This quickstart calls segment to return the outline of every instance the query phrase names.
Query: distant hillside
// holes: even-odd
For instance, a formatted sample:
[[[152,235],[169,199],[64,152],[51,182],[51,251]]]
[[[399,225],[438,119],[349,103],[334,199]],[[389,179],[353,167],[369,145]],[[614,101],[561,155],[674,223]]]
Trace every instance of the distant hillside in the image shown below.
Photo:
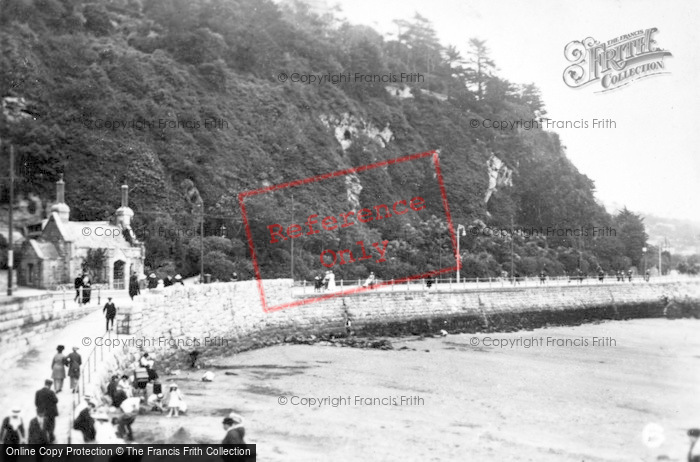
[[[661,243],[672,249],[673,253],[684,255],[700,255],[700,222],[694,222],[690,220],[685,220],[664,218],[648,214],[644,214],[644,221],[649,237],[649,241],[657,245]]]
[[[203,202],[207,235],[225,234],[227,239],[211,236],[205,239],[205,270],[224,280],[236,269],[243,277],[251,277],[250,259],[236,196],[243,191],[438,148],[454,222],[480,230],[461,239],[466,277],[494,276],[511,269],[510,234],[492,235],[482,228],[535,228],[572,229],[615,226],[627,230],[614,237],[586,236],[514,237],[513,262],[518,274],[567,272],[625,268],[639,263],[645,237],[640,218],[632,214],[612,218],[594,199],[594,182],[580,173],[566,157],[557,135],[524,125],[502,131],[484,127],[484,121],[530,121],[546,113],[535,85],[516,85],[495,74],[485,41],[470,40],[476,58],[470,62],[453,48],[439,43],[430,23],[420,16],[402,24],[398,40],[387,40],[369,28],[342,23],[330,16],[318,17],[300,3],[278,6],[266,0],[128,0],[116,1],[2,0],[0,95],[25,98],[35,119],[12,123],[5,119],[0,122],[0,136],[16,146],[19,193],[36,192],[46,200],[53,198],[53,181],[64,171],[73,219],[102,219],[115,211],[119,183],[129,183],[136,227],[144,232],[150,269],[195,274],[199,266],[198,208],[190,199],[198,192]],[[440,268],[449,260],[449,241],[443,219],[425,212],[362,225],[330,242],[324,237],[296,247],[295,277],[311,278],[320,272],[319,250],[352,245],[360,238],[388,240],[396,259],[384,265],[358,264],[335,268],[339,277],[364,277],[371,269],[386,278]],[[256,213],[253,227],[264,234],[265,226],[291,211],[293,191],[295,214],[333,214],[421,191],[438,206],[433,174],[424,164],[410,163],[398,169],[378,170],[341,182],[329,183],[326,190],[297,189],[278,192],[251,206]],[[395,82],[306,84],[280,81],[280,72],[320,75],[396,75],[419,72],[424,79],[403,85]],[[260,243],[259,256],[264,276],[289,276],[291,248]],[[196,231],[165,235],[156,229]]]

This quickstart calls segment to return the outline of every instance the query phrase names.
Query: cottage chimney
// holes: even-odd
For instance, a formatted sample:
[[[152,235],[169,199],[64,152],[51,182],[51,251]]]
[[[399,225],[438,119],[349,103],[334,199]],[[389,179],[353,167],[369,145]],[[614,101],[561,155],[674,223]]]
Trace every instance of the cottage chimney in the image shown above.
[[[128,185],[125,184],[121,186],[121,207],[128,207]]]
[[[65,202],[65,183],[63,180],[63,174],[60,174],[59,180],[56,183],[56,203],[51,207],[50,212],[53,213],[57,213],[59,217],[62,221],[69,221],[70,208]]]
[[[63,174],[60,174],[59,180],[56,183],[56,202],[59,203],[65,203],[65,183],[63,180]]]
[[[121,186],[121,207],[118,208],[116,212],[116,224],[122,228],[122,230],[131,230],[131,220],[134,215],[133,211],[128,205],[128,185],[125,184]]]

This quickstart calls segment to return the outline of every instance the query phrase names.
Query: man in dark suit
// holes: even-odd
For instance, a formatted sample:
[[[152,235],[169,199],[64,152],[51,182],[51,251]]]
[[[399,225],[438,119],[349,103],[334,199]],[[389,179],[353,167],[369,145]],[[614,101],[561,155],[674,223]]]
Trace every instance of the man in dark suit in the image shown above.
[[[55,419],[58,414],[57,404],[58,400],[55,394],[51,389],[53,383],[52,380],[45,380],[45,386],[36,392],[35,399],[35,405],[37,409],[37,414],[43,414],[44,418],[44,427],[49,436],[50,443],[55,442],[54,428],[55,430]]]
[[[112,330],[110,328],[110,322],[112,329],[114,324],[114,318],[116,317],[117,311],[115,304],[112,301],[112,297],[108,297],[108,301],[105,305],[103,309],[103,313],[105,313],[106,319],[106,331]]]

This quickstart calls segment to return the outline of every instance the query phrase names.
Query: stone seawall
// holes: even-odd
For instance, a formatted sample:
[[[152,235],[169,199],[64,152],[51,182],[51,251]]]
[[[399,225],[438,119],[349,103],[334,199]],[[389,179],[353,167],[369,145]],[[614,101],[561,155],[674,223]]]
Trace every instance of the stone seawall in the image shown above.
[[[145,294],[133,314],[132,333],[144,337],[164,337],[166,342],[186,350],[203,349],[220,346],[220,340],[225,339],[227,350],[238,351],[279,343],[296,336],[306,337],[345,336],[349,329],[359,335],[396,335],[438,333],[442,328],[450,332],[509,331],[561,324],[572,325],[599,320],[659,317],[700,317],[700,279],[683,282],[586,286],[505,288],[439,292],[425,291],[373,291],[330,299],[268,313],[262,311],[255,280],[165,289]],[[290,280],[265,281],[266,295],[276,303],[292,300],[289,294]]]
[[[50,294],[25,297],[15,297],[0,301],[0,362],[8,367],[8,362],[17,359],[37,347],[41,347],[51,336],[54,331],[62,327],[71,321],[79,318],[96,309],[95,305],[86,306],[80,305],[62,296],[56,297]]]

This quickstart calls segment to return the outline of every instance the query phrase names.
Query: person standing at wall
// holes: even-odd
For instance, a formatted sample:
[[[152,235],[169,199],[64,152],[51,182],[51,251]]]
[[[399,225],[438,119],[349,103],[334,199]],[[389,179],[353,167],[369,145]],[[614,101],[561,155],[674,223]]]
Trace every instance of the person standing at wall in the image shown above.
[[[86,272],[83,277],[82,280],[83,300],[83,304],[89,304],[91,297],[91,281],[89,276]]]
[[[74,299],[75,302],[81,303],[82,301],[81,296],[80,289],[83,285],[83,281],[81,273],[75,278],[74,282],[74,286],[76,291],[76,295]]]
[[[132,300],[133,300],[135,295],[140,295],[140,290],[138,278],[135,272],[132,272],[129,282],[129,294]]]

